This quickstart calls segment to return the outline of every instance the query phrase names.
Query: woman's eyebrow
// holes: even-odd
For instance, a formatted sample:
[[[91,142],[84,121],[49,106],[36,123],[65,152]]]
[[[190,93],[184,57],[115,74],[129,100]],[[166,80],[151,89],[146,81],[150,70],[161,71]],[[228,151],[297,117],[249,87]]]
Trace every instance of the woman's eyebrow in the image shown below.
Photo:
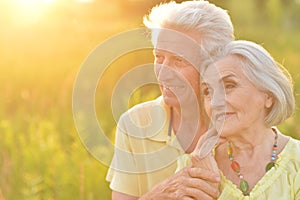
[[[229,74],[228,74],[222,77],[218,80],[219,83],[222,82],[227,79],[231,78],[235,78],[237,76],[235,74],[231,73]],[[201,86],[209,86],[210,84],[204,80],[201,82]]]
[[[235,78],[237,76],[235,74],[231,73],[229,74],[224,76],[220,78],[220,81],[222,81],[226,79],[233,78],[231,77]]]

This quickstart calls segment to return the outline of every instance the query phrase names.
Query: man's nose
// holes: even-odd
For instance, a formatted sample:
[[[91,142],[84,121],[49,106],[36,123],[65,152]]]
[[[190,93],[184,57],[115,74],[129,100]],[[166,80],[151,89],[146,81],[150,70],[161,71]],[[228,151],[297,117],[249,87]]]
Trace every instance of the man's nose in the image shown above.
[[[169,60],[167,59],[166,58],[162,64],[156,64],[156,73],[159,80],[166,80],[170,79],[175,78],[176,74],[175,69],[174,71],[174,67],[172,67],[172,62]]]

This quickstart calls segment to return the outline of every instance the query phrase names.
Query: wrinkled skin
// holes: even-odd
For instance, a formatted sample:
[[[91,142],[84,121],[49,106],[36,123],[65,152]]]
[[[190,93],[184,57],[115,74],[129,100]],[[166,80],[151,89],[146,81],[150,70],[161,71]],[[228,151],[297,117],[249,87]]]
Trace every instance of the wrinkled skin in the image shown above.
[[[219,194],[218,185],[219,181],[219,177],[218,173],[212,172],[212,171],[197,167],[193,167],[194,165],[198,165],[201,163],[192,163],[192,165],[185,168],[180,171],[174,175],[157,185],[151,190],[142,197],[141,196],[140,200],[166,200],[170,199],[175,200],[182,200],[180,199],[186,200],[190,199],[203,200],[209,200],[216,199]]]

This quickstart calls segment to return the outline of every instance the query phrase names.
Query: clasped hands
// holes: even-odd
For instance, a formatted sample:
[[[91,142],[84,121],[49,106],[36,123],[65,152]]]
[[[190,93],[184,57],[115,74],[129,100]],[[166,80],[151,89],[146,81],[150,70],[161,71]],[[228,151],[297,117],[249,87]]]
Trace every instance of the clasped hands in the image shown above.
[[[224,142],[219,139],[217,131],[213,129],[209,129],[199,140],[195,149],[192,153],[191,164],[181,170],[165,180],[158,184],[142,197],[141,196],[140,200],[204,200],[210,200],[217,199],[219,195],[219,190],[220,176],[217,164],[213,156],[212,150],[217,143]]]

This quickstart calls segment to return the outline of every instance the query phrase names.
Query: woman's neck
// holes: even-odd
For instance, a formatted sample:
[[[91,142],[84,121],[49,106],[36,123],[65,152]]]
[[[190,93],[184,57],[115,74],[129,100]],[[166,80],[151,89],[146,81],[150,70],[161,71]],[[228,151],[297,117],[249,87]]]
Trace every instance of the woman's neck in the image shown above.
[[[260,132],[256,133],[257,132],[251,133],[247,132],[248,137],[233,137],[227,138],[230,142],[232,149],[232,159],[238,162],[241,168],[241,173],[245,180],[248,182],[250,191],[252,190],[257,183],[265,174],[266,166],[271,160],[273,146],[276,140],[275,137],[275,133],[269,128],[264,133]],[[218,164],[219,168],[227,178],[239,187],[240,179],[232,169],[231,164],[228,153],[228,143],[223,143],[216,148],[215,153],[215,158]],[[281,153],[288,141],[289,137],[283,135],[278,132],[277,145],[277,149],[276,153],[277,155]]]
[[[264,127],[260,127],[260,128],[249,130],[242,132],[241,132],[236,135],[231,136],[226,138],[231,144],[233,149],[236,153],[248,152],[248,153],[256,149],[258,149],[265,146],[272,146],[274,139],[275,135],[272,129]]]

